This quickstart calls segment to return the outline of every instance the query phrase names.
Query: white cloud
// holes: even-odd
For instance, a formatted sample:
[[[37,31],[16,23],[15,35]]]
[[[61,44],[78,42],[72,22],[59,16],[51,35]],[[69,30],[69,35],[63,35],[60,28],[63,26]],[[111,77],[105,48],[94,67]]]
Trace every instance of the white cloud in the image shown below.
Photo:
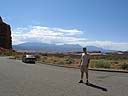
[[[121,50],[125,51],[128,50],[128,43],[120,43],[109,41],[88,41],[87,40],[86,45],[92,45],[100,47],[107,49],[116,50]]]
[[[33,27],[23,28],[18,28],[14,30],[13,30],[12,34],[13,40],[13,44],[18,44],[24,42],[39,41],[45,43],[59,43],[63,44],[66,43],[70,43],[70,44],[74,42],[74,43],[82,40],[87,40],[85,39],[80,37],[81,34],[85,34],[81,31],[76,29],[70,29],[70,30],[59,28],[41,27],[43,26],[31,26]],[[74,36],[78,35],[77,36],[77,37]]]
[[[96,41],[98,40],[94,41],[89,40],[86,38],[81,37],[86,34],[82,31],[77,29],[68,29],[70,30],[66,29],[58,28],[54,28],[39,26],[28,26],[30,27],[22,28],[18,28],[12,31],[12,38],[13,44],[18,44],[26,42],[39,42],[46,43],[63,44],[79,44],[84,47],[84,46],[91,45],[92,45],[108,49],[119,50],[128,50],[128,43],[118,43],[110,41]]]

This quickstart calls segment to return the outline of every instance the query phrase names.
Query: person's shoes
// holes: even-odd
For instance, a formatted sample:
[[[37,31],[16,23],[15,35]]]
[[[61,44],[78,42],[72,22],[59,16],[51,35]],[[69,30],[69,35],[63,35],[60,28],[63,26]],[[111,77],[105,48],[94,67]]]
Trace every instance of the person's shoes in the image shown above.
[[[83,83],[83,80],[80,80],[79,83]]]
[[[89,83],[87,79],[86,82],[87,86]]]

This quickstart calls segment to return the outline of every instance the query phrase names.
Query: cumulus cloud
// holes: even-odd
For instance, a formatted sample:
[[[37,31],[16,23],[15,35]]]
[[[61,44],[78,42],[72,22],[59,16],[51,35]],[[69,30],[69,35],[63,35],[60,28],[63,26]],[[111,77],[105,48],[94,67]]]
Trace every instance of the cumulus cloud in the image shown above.
[[[84,46],[91,45],[92,45],[108,49],[117,50],[128,50],[128,43],[118,43],[110,41],[100,41],[94,40],[96,41],[88,40],[87,38],[83,38],[83,35],[87,36],[86,35],[83,31],[76,29],[71,29],[55,28],[39,26],[28,26],[30,27],[22,28],[17,28],[12,31],[12,38],[13,44],[18,44],[26,42],[39,42],[53,44],[51,43],[58,44],[79,44],[84,47]]]
[[[69,29],[55,28],[46,27],[38,26],[30,26],[32,27],[24,28],[18,28],[14,30],[13,31],[12,35],[13,39],[13,44],[17,44],[25,42],[34,42],[32,41],[36,42],[49,43],[59,44],[57,43],[64,44],[73,44],[71,43],[76,44],[80,41],[86,41],[86,39],[85,38],[81,38],[81,35],[84,34],[82,31],[76,29],[72,29],[68,30]]]

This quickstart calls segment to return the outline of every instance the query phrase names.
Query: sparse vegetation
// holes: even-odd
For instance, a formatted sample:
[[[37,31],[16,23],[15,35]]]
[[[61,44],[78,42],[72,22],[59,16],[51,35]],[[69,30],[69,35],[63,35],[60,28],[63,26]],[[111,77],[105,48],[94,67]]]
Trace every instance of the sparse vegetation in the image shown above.
[[[0,51],[0,56],[11,56],[15,55],[16,52],[9,50],[5,50],[7,51]]]
[[[122,55],[118,55],[108,54],[110,55],[107,55],[103,56],[105,55],[97,56],[91,56],[91,60],[90,65],[91,68],[106,68],[119,69],[128,70],[128,56]],[[61,53],[52,54],[44,53],[40,53],[36,55],[37,61],[38,62],[42,63],[43,64],[53,64],[64,65],[69,66],[78,67],[78,66],[80,62],[80,55],[65,55]],[[0,52],[0,56],[12,56],[16,59],[21,59],[23,55],[23,53],[22,52],[18,52],[6,50],[7,51],[4,51]]]
[[[128,70],[128,63],[124,63],[121,65],[121,69]]]
[[[110,63],[105,60],[101,59],[102,60],[97,60],[95,63],[95,67],[98,68],[110,68],[112,66],[109,64]]]
[[[95,59],[94,56],[91,56],[91,60],[90,65],[91,68],[106,68],[119,69],[123,69],[125,68],[121,66],[127,66],[123,64],[125,63],[123,62],[127,62],[128,64],[128,60],[125,58],[121,58],[120,60],[120,57],[116,58],[116,60],[114,59],[113,61],[112,57],[114,56],[110,57],[105,56],[101,57],[103,56],[99,57],[101,56],[95,56]],[[55,54],[47,54],[47,56],[42,55],[40,59],[41,63],[56,64],[72,66],[77,67],[80,62],[80,56],[71,55],[57,54],[53,55]]]
[[[67,56],[64,61],[65,61],[66,64],[70,64],[74,63],[74,59],[68,56]]]

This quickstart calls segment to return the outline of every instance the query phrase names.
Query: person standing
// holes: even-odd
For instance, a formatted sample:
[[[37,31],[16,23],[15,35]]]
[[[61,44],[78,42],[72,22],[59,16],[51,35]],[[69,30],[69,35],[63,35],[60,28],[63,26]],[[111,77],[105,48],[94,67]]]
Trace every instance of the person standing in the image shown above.
[[[85,48],[83,48],[83,52],[81,58],[80,65],[81,77],[81,81],[80,79],[79,83],[83,83],[84,73],[86,74],[86,82],[88,85],[88,70],[90,59],[89,53],[88,55],[87,53],[87,49]]]

